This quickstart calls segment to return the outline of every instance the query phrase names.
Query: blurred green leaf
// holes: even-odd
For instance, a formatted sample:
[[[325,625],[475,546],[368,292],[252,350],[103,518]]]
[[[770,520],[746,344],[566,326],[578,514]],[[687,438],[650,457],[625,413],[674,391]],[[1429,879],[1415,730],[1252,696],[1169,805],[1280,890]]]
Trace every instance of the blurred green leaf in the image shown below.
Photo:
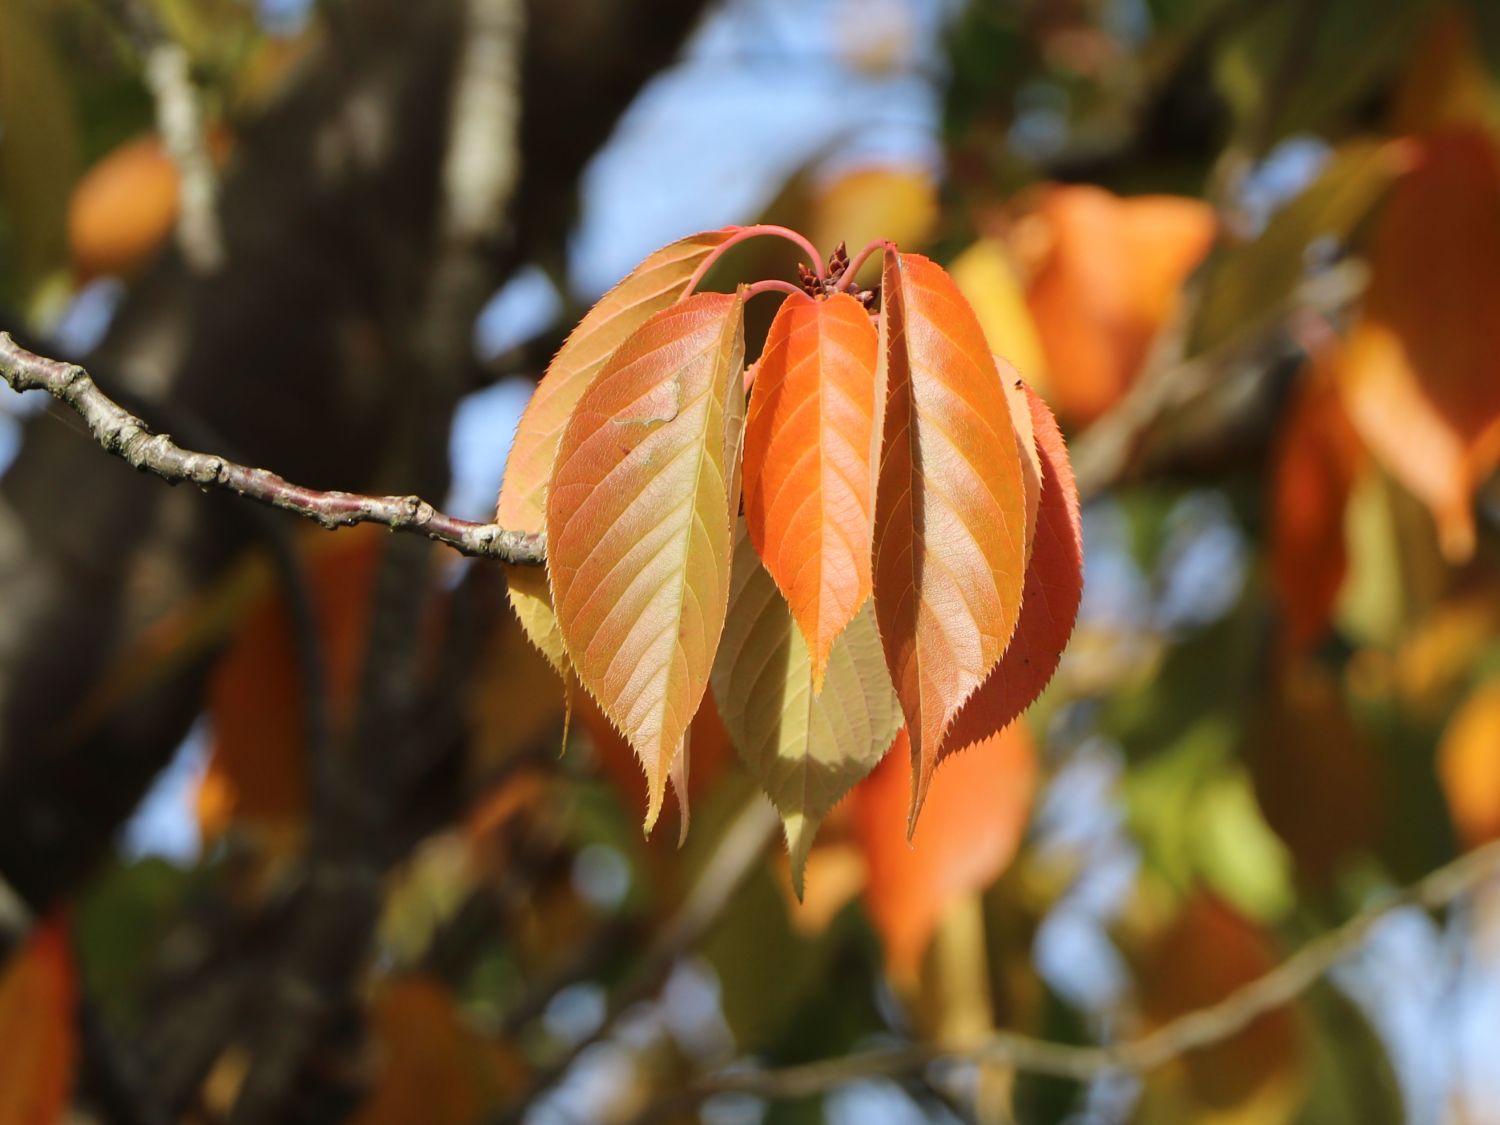
[[[65,258],[65,221],[70,189],[78,168],[77,131],[66,74],[30,0],[6,0],[0,7],[0,241],[9,252],[22,292],[62,264]]]

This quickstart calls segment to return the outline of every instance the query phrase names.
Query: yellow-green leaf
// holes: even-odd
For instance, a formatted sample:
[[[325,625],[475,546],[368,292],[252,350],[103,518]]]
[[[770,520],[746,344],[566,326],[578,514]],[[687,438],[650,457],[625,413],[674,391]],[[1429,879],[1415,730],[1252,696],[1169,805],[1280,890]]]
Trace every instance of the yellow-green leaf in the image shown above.
[[[832,643],[821,692],[813,691],[813,665],[808,645],[787,604],[758,557],[742,522],[736,544],[727,623],[711,676],[715,702],[743,762],[771,798],[783,820],[796,892],[801,898],[806,857],[820,822],[853,786],[871,770],[889,748],[902,722],[869,600]]]

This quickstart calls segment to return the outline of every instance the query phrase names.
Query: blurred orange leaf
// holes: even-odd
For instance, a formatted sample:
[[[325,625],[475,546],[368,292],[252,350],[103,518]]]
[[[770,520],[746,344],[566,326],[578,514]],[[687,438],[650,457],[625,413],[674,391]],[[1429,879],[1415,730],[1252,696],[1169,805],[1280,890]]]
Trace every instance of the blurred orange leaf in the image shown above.
[[[388,978],[379,984],[371,1009],[376,1045],[376,1074],[370,1095],[353,1119],[356,1125],[471,1125],[504,1105],[525,1078],[520,1062],[490,1037],[477,1033],[464,1023],[451,995],[438,982],[415,975]]]
[[[1276,595],[1281,604],[1287,644],[1298,652],[1314,645],[1325,636],[1349,564],[1344,535],[1344,511],[1364,462],[1363,450],[1344,409],[1335,381],[1343,353],[1337,344],[1333,344],[1315,356],[1296,391],[1273,452],[1268,500],[1270,568]]]
[[[1284,1007],[1257,1018],[1241,1033],[1205,1049],[1189,1052],[1149,1082],[1141,1117],[1154,1120],[1231,1121],[1263,1125],[1288,1120],[1301,1099],[1301,1033],[1293,1013]],[[1177,919],[1150,945],[1140,967],[1142,1013],[1150,1024],[1159,1026],[1178,1016],[1209,1006],[1276,966],[1277,952],[1253,924],[1222,901],[1202,892],[1187,901]],[[1151,1113],[1150,1106],[1159,1099],[1171,1099],[1175,1112]]]
[[[1473,129],[1449,131],[1424,140],[1417,168],[1397,182],[1381,215],[1370,252],[1372,276],[1363,319],[1352,334],[1340,381],[1350,418],[1369,447],[1396,479],[1427,505],[1437,521],[1445,554],[1451,559],[1466,559],[1474,549],[1473,491],[1500,459],[1500,292],[1500,153],[1489,135]]]
[[[206,835],[221,833],[233,819],[280,828],[302,820],[307,804],[306,718],[303,681],[297,643],[282,593],[275,589],[246,611],[236,636],[213,669],[208,689],[208,709],[212,724],[211,754],[199,801],[199,817]],[[335,729],[347,722],[355,702],[365,647],[376,570],[384,549],[385,532],[368,525],[312,540],[304,571],[313,601],[326,672],[328,715]]]
[[[930,239],[939,217],[936,179],[925,169],[893,165],[876,165],[849,170],[815,188],[805,227],[812,244],[827,252],[841,241],[847,244],[851,254],[879,237],[907,247],[920,247]],[[859,276],[872,284],[878,277],[878,256],[873,256]]]
[[[1001,357],[1021,374],[1027,382],[1046,397],[1049,392],[1048,374],[1041,341],[1026,300],[1025,293],[1007,247],[998,241],[984,237],[970,246],[949,263],[949,273],[976,313],[992,352]]]
[[[1273,675],[1251,721],[1247,754],[1264,820],[1291,850],[1305,876],[1316,883],[1326,883],[1349,856],[1374,849],[1382,826],[1386,793],[1380,762],[1366,734],[1358,727],[1332,673],[1310,659],[1295,659]]]
[[[0,976],[0,1088],[0,1125],[53,1125],[64,1120],[73,1081],[77,1048],[75,1017],[77,983],[66,923],[58,916],[35,927],[24,943],[11,953]]]
[[[1465,844],[1472,847],[1500,837],[1500,679],[1493,679],[1483,685],[1453,714],[1443,735],[1438,749],[1437,770],[1455,827]]]
[[[1028,816],[1036,783],[1035,749],[1025,725],[1015,723],[997,735],[952,758],[931,782],[924,814],[908,843],[901,830],[901,818],[909,797],[909,743],[904,729],[881,764],[853,793],[856,838],[868,864],[865,904],[884,942],[888,972],[897,980],[914,980],[928,944],[949,907],[965,894],[988,886],[1004,871],[1016,853]]]
[[[1117,401],[1136,378],[1160,329],[1176,311],[1182,284],[1213,245],[1217,224],[1211,207],[1197,200],[1170,196],[1119,197],[1095,186],[1073,185],[1042,188],[1035,206],[1013,229],[1012,243],[1021,261],[1031,267],[1027,299],[1042,341],[1053,407],[1066,419],[1081,425],[1094,420]]]

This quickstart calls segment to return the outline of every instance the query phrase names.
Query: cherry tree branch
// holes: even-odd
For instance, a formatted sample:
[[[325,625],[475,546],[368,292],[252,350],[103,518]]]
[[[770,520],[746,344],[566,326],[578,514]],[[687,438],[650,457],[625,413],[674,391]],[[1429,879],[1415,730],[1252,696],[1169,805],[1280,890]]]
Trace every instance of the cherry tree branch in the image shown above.
[[[393,530],[417,532],[471,557],[495,559],[518,565],[541,565],[545,558],[544,536],[461,519],[440,511],[418,496],[373,496],[337,491],[320,491],[296,485],[268,470],[244,466],[221,456],[187,450],[174,443],[169,435],[154,433],[145,423],[106,395],[81,366],[43,357],[18,345],[8,332],[0,332],[0,374],[14,391],[44,390],[82,416],[98,445],[135,467],[172,483],[191,482],[205,488],[222,489],[304,517],[330,529],[364,523],[380,524]]]
[[[719,1093],[744,1093],[767,1098],[809,1097],[861,1079],[914,1075],[927,1067],[999,1063],[1028,1072],[1081,1081],[1121,1072],[1143,1074],[1187,1054],[1225,1041],[1269,1013],[1297,999],[1339,963],[1357,951],[1377,925],[1397,910],[1414,907],[1432,910],[1446,907],[1490,881],[1500,882],[1500,840],[1464,854],[1408,886],[1378,898],[1341,925],[1310,941],[1274,968],[1207,1007],[1191,1011],[1151,1031],[1114,1044],[1098,1046],[1065,1044],[1000,1030],[975,1049],[960,1052],[924,1044],[877,1050],[783,1068],[726,1070],[709,1076],[648,1108],[638,1120],[650,1121]]]

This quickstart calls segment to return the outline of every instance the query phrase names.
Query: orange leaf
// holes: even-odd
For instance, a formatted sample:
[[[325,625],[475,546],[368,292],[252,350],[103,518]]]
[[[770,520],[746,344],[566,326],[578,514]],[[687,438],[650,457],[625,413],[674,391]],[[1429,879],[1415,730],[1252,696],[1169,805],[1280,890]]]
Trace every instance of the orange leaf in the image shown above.
[[[792,296],[783,303],[771,326],[754,384],[745,434],[745,514],[752,543],[788,603],[811,653],[814,690],[820,692],[832,644],[870,596],[873,505],[873,445],[875,434],[875,373],[879,337],[861,303],[845,293],[823,300]]]
[[[909,790],[904,765],[907,737],[904,729],[879,767],[853,791],[856,835],[870,870],[864,896],[869,913],[884,942],[888,970],[897,980],[914,980],[928,944],[949,907],[966,894],[989,886],[1014,858],[1028,816],[1036,781],[1035,751],[1028,730],[1019,723],[955,758],[934,781],[927,799],[927,813],[907,842],[898,828]]]
[[[451,995],[435,980],[413,976],[388,978],[380,983],[371,1007],[377,1071],[369,1096],[353,1118],[355,1125],[399,1125],[419,1121],[433,1125],[468,1125],[499,1109],[522,1085],[525,1075],[520,1062],[494,1040],[465,1025]]]
[[[0,1125],[51,1125],[64,1119],[73,1081],[77,1048],[75,1021],[77,981],[65,923],[58,916],[35,927],[25,943],[10,954],[0,978],[0,1114]]]
[[[1046,355],[1049,389],[1059,414],[1078,423],[1091,422],[1115,403],[1134,381],[1160,328],[1175,312],[1181,285],[1210,249],[1217,228],[1212,209],[1200,201],[1168,196],[1118,197],[1094,186],[1054,186],[1043,190],[1037,210],[1015,226],[1019,254],[1039,262],[1026,294]]]
[[[1393,186],[1370,251],[1372,274],[1363,320],[1352,336],[1341,384],[1354,427],[1393,476],[1433,510],[1446,554],[1453,559],[1466,559],[1474,548],[1473,490],[1500,459],[1500,324],[1494,313],[1500,306],[1500,153],[1485,131],[1457,129],[1424,140],[1419,166]]]
[[[158,137],[151,135],[125,142],[102,158],[80,178],[68,206],[68,245],[75,273],[81,282],[103,275],[127,276],[135,272],[170,235],[178,213],[179,188],[177,168]]]
[[[1386,812],[1385,771],[1364,730],[1356,721],[1333,674],[1313,659],[1299,658],[1276,670],[1262,699],[1253,707],[1246,750],[1264,820],[1292,851],[1303,874],[1314,883],[1325,887],[1351,857],[1372,851],[1379,840]]]
[[[1000,662],[958,714],[939,753],[939,761],[998,732],[1019,716],[1039,695],[1056,670],[1075,623],[1082,596],[1083,564],[1079,499],[1065,444],[1054,417],[1039,395],[1023,385],[1029,405],[1041,467],[1041,497],[1035,540],[1014,635]]]
[[[883,279],[881,383],[886,389],[883,448],[877,487],[874,574],[876,612],[888,666],[912,736],[913,787],[909,829],[915,825],[945,735],[958,711],[994,668],[1015,630],[1025,571],[1026,503],[1023,476],[1004,388],[975,315],[946,273],[927,258],[887,251]]]
[[[284,827],[302,819],[307,802],[306,720],[303,679],[293,627],[280,589],[247,610],[235,638],[214,667],[208,687],[208,711],[212,721],[211,755],[198,810],[206,834],[221,833],[230,820],[254,822],[264,827]],[[335,729],[348,722],[354,706],[366,643],[374,581],[387,536],[370,525],[314,539],[305,570],[328,676],[327,701]]]
[[[1439,744],[1437,770],[1455,827],[1466,845],[1475,847],[1487,841],[1500,838],[1500,680],[1492,680],[1479,688],[1452,716]]]
[[[1287,642],[1295,652],[1308,649],[1323,638],[1349,566],[1344,533],[1344,512],[1363,464],[1363,451],[1339,397],[1335,381],[1343,352],[1335,345],[1315,355],[1278,436],[1270,473],[1270,566],[1275,592],[1282,606]]]
[[[736,231],[737,227],[691,235],[654,252],[594,305],[574,329],[550,364],[522,415],[508,459],[497,505],[496,522],[505,528],[536,533],[545,530],[545,497],[563,430],[578,401],[609,358],[648,317],[678,301],[701,262]],[[556,625],[545,574],[539,568],[507,567],[510,600],[529,637],[562,676],[567,674],[566,653]]]
[[[1272,969],[1278,958],[1265,937],[1245,918],[1216,898],[1200,893],[1188,901],[1179,917],[1152,943],[1141,968],[1143,1016],[1155,1027],[1183,1014],[1209,1006]],[[1164,1120],[1198,1120],[1206,1107],[1225,1111],[1238,1107],[1244,1121],[1288,1121],[1300,1091],[1302,1042],[1293,1013],[1282,1007],[1259,1017],[1233,1037],[1182,1057],[1179,1065],[1185,1070],[1159,1074],[1158,1089],[1147,1091],[1147,1104],[1160,1095],[1159,1086],[1174,1080],[1184,1084],[1193,1104],[1171,1103],[1178,1115],[1157,1117]]]
[[[612,356],[580,399],[562,435],[547,499],[548,576],[560,631],[579,680],[628,739],[647,772],[649,799],[645,823],[648,832],[659,812],[671,766],[704,693],[726,616],[738,480],[732,464],[744,411],[742,299],[725,294],[701,292],[653,316]]]

